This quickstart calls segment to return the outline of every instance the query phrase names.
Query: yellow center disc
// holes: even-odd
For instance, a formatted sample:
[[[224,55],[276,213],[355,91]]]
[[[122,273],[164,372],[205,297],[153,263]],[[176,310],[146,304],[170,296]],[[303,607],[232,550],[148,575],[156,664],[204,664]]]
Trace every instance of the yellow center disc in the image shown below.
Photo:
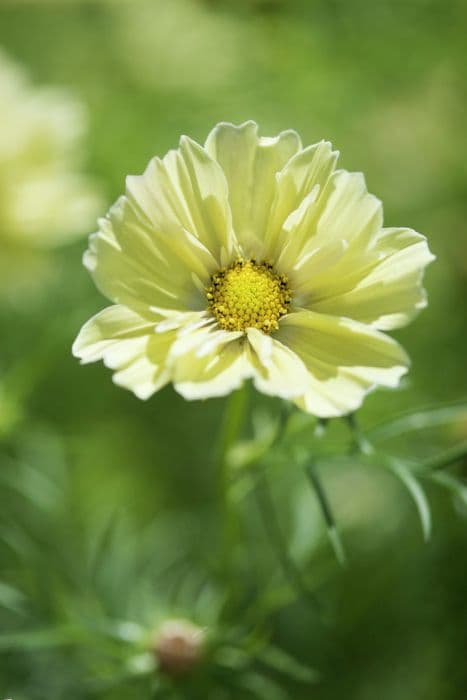
[[[222,269],[212,276],[211,280],[212,284],[206,291],[209,306],[221,328],[231,331],[242,331],[252,327],[268,333],[278,329],[278,320],[287,313],[291,299],[291,295],[287,277],[283,275],[278,275],[270,264],[265,262],[258,263],[253,259],[247,260],[239,259],[227,269]]]

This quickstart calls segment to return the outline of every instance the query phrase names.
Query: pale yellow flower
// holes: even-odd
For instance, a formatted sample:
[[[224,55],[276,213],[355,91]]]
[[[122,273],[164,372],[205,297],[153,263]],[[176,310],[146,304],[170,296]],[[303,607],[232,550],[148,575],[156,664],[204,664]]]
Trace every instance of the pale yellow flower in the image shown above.
[[[114,381],[145,399],[169,382],[188,400],[228,394],[250,378],[259,391],[294,401],[301,408],[320,417],[340,415],[357,409],[366,393],[378,385],[395,387],[407,369],[408,357],[399,344],[382,332],[405,325],[426,303],[422,282],[423,269],[433,258],[422,235],[406,228],[383,228],[382,203],[367,192],[363,175],[335,169],[338,154],[324,141],[304,149],[296,132],[286,131],[273,138],[259,137],[254,121],[239,127],[220,123],[208,136],[204,147],[183,136],[178,149],[151,161],[143,175],[127,177],[125,194],[114,205],[91,240],[84,261],[99,288],[114,303],[85,324],[74,344],[73,353],[85,363],[101,359],[114,371]]]
[[[0,291],[6,291],[10,285],[20,288],[23,280],[25,285],[30,286],[36,277],[40,278],[46,251],[66,242],[72,237],[89,231],[102,201],[93,182],[80,172],[82,140],[85,129],[85,115],[80,104],[62,90],[32,86],[23,70],[0,52],[0,240],[2,251],[0,258]]]

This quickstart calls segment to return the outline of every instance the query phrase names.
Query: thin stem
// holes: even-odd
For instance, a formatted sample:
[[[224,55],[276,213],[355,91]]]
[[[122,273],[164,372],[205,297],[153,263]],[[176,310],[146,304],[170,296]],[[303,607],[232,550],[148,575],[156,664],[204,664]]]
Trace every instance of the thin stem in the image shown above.
[[[315,427],[314,432],[314,436],[317,438],[321,438],[325,436],[329,420],[330,419],[324,418],[318,418]]]
[[[235,554],[238,530],[238,526],[229,495],[231,480],[229,471],[228,452],[237,439],[242,426],[247,408],[248,397],[247,386],[239,390],[231,394],[228,399],[220,430],[219,438],[214,457],[219,476],[220,503],[222,508],[221,519],[221,539],[220,543],[224,572],[227,579],[233,583],[232,575],[234,568],[233,558]]]
[[[216,453],[216,462],[225,468],[226,461],[229,450],[237,438],[243,423],[247,407],[248,397],[247,385],[244,385],[242,388],[232,393],[227,400],[224,415],[222,420]]]
[[[336,523],[328,497],[313,463],[311,462],[305,466],[305,473],[314,491],[321,509],[327,528],[329,537],[337,559],[342,566],[346,566],[346,558],[343,546],[339,534]]]
[[[330,503],[325,492],[317,473],[312,462],[305,467],[305,472],[316,494],[318,500],[327,526],[334,529],[336,526],[335,520],[331,508]]]
[[[419,474],[425,474],[440,470],[467,458],[467,441],[463,441],[442,453],[430,459],[426,460],[415,469],[414,471]]]
[[[261,474],[255,484],[254,493],[264,529],[269,540],[271,546],[274,551],[285,576],[289,583],[299,596],[305,599],[312,604],[315,609],[319,606],[315,595],[308,587],[299,568],[297,566],[289,553],[286,540],[283,533],[278,519],[272,495],[265,474]]]
[[[270,447],[271,450],[276,446],[280,445],[283,439],[288,427],[289,420],[292,414],[293,414],[294,408],[289,405],[283,400],[281,407],[279,417],[279,423],[278,427],[277,432]]]
[[[359,425],[357,420],[356,413],[352,413],[345,416],[349,427],[352,434],[354,447],[356,451],[366,455],[372,454],[374,451],[373,447],[364,435]]]

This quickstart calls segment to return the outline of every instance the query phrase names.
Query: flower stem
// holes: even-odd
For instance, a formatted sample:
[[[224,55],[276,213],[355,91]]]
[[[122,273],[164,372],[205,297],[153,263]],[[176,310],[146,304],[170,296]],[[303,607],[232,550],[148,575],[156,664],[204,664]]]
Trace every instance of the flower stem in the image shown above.
[[[321,509],[327,528],[330,541],[339,564],[346,566],[346,556],[338,530],[337,526],[328,497],[313,463],[309,462],[305,468],[305,473],[314,491]]]
[[[241,389],[231,394],[227,400],[224,414],[221,425],[217,448],[215,452],[215,461],[219,476],[219,500],[221,511],[220,515],[221,523],[220,545],[221,551],[222,573],[229,582],[233,585],[234,564],[238,531],[238,525],[229,494],[231,483],[231,478],[228,459],[229,450],[237,439],[243,424],[247,410],[248,398],[248,388],[245,384]]]
[[[366,455],[372,454],[374,452],[374,448],[364,435],[361,429],[357,420],[356,413],[352,413],[345,416],[353,438],[353,446],[356,451]]]
[[[221,466],[223,473],[228,471],[227,458],[229,450],[237,438],[243,424],[248,402],[248,388],[245,384],[244,386],[230,395],[227,400],[221,426],[217,449],[216,462]],[[229,480],[229,476],[227,472],[227,481]]]

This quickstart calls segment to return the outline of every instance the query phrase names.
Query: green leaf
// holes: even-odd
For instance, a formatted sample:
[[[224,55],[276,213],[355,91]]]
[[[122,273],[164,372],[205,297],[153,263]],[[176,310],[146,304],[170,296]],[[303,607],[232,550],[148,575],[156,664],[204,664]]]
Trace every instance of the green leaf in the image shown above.
[[[240,675],[239,685],[259,700],[289,700],[288,696],[277,682],[258,673],[252,672]]]
[[[410,494],[417,508],[421,524],[423,535],[425,542],[429,540],[431,533],[431,514],[429,504],[425,493],[419,482],[410,469],[405,464],[398,460],[394,459],[389,459],[384,462],[384,466],[400,479]]]
[[[250,661],[249,655],[242,649],[235,647],[225,645],[217,650],[214,656],[215,663],[223,667],[238,671],[247,667]]]
[[[309,667],[297,660],[281,649],[275,646],[270,645],[265,648],[257,655],[257,659],[277,672],[285,675],[298,682],[305,683],[311,683],[315,682],[319,679],[320,675],[315,669]]]
[[[435,483],[442,486],[456,495],[466,507],[467,505],[467,485],[455,476],[446,472],[436,472],[429,475],[429,479]]]
[[[467,456],[467,441],[464,441],[451,447],[440,454],[426,460],[417,467],[417,473],[422,474],[444,469],[452,465],[466,460]]]
[[[6,633],[0,635],[0,651],[10,651],[16,649],[23,651],[30,651],[51,648],[65,645],[73,643],[76,639],[75,628],[69,627],[63,627],[65,628],[51,629],[31,630],[19,632]]]
[[[374,440],[384,440],[396,437],[405,433],[445,425],[467,419],[467,403],[464,401],[457,404],[419,411],[405,414],[381,424],[368,431],[367,434]]]

